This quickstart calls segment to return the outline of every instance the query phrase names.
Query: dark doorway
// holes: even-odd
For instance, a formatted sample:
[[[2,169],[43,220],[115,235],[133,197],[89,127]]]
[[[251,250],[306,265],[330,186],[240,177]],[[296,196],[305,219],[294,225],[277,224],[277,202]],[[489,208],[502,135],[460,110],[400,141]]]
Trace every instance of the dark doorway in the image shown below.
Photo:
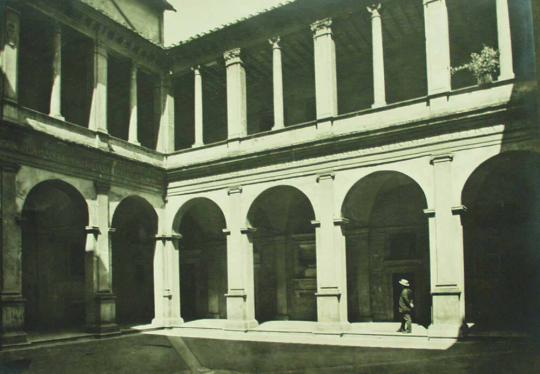
[[[85,227],[88,221],[88,213],[85,200],[73,186],[58,180],[40,183],[30,191],[23,208],[22,233],[23,294],[26,300],[25,321],[26,329],[32,331],[59,330],[76,327],[83,327],[85,319]]]
[[[155,245],[155,237],[157,230],[157,216],[152,206],[144,199],[132,196],[125,199],[118,206],[113,217],[113,226],[116,230],[112,235],[112,269],[113,291],[116,297],[116,320],[119,325],[149,324],[154,316],[154,297],[153,264]]]

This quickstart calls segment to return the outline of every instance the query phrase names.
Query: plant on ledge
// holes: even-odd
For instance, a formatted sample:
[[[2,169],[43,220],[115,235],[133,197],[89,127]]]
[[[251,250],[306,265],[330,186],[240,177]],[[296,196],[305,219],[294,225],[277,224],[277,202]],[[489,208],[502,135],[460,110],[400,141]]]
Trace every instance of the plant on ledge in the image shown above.
[[[460,66],[451,69],[451,73],[454,74],[463,70],[467,70],[471,72],[476,79],[478,85],[484,85],[493,82],[494,76],[499,70],[499,52],[495,49],[485,45],[479,53],[472,53],[470,56],[470,62]]]

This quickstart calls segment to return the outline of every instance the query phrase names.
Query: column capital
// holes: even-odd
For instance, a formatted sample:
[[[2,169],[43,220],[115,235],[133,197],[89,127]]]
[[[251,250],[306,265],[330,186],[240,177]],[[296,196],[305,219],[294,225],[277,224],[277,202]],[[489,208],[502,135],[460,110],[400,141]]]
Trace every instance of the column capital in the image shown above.
[[[99,55],[106,58],[108,55],[108,51],[106,45],[102,41],[98,40],[95,41],[94,49],[94,53],[97,55]]]
[[[109,192],[111,185],[109,182],[101,181],[96,181],[98,180],[94,181],[94,186],[96,194],[106,194]]]
[[[382,7],[382,4],[380,3],[375,3],[367,7],[366,8],[369,13],[370,13],[372,18],[379,17],[381,17],[380,11]]]
[[[325,19],[318,20],[314,22],[310,25],[311,30],[313,33],[313,37],[316,38],[323,35],[332,34],[332,28],[331,30],[332,23],[332,19],[330,18],[323,18]]]
[[[195,65],[191,67],[190,66],[190,70],[196,75],[201,75],[201,65]]]
[[[99,235],[101,232],[99,227],[95,226],[86,226],[85,228],[85,232],[88,234]]]
[[[334,180],[335,178],[335,174],[332,172],[325,172],[327,173],[322,173],[318,174],[316,180],[318,184],[321,180],[329,180],[327,179]]]
[[[155,236],[155,240],[158,241],[164,242],[169,241],[177,241],[182,239],[184,237],[180,234],[161,234]]]
[[[10,161],[0,160],[0,167],[1,171],[10,172],[15,173],[19,171],[21,167],[22,166],[17,163],[15,163]]]
[[[432,3],[437,2],[444,1],[446,0],[423,0],[423,5],[426,6]]]
[[[451,207],[452,214],[455,215],[464,215],[468,210],[468,208],[464,205],[461,205],[457,206]]]
[[[231,187],[227,190],[227,194],[229,195],[238,194],[242,193],[242,187],[240,186],[234,186],[236,187]]]
[[[235,48],[224,52],[224,54],[223,54],[225,62],[225,65],[228,66],[235,64],[243,64],[243,62],[241,58],[241,49],[239,48]]]
[[[273,49],[281,49],[280,42],[280,38],[279,36],[275,36],[268,39],[269,44],[271,45]]]
[[[430,164],[434,165],[434,164],[453,161],[454,155],[450,154],[444,154],[440,155],[436,155],[432,156],[430,160]]]

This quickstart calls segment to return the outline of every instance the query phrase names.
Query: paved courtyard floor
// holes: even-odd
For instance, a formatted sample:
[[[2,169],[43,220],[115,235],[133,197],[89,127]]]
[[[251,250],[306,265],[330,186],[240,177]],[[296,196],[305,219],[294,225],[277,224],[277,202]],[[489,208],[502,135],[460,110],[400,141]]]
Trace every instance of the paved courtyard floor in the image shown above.
[[[540,373],[540,342],[522,339],[483,339],[459,342],[443,350],[355,347],[239,341],[229,341],[198,338],[172,338],[168,336],[147,333],[126,335],[112,338],[77,341],[0,351],[0,374],[23,373],[128,373],[132,374],[171,373],[303,373],[433,373],[437,374],[484,373]]]

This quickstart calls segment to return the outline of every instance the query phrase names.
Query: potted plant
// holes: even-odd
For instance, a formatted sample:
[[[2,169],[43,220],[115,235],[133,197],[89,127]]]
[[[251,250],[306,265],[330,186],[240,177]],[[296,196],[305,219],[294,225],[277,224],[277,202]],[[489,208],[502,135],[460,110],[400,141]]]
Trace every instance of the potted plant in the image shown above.
[[[463,70],[467,70],[471,72],[476,79],[478,85],[485,85],[493,82],[494,76],[498,71],[499,67],[499,52],[494,48],[484,45],[483,49],[478,53],[472,53],[470,56],[470,62],[460,66],[451,69],[451,73],[454,74]]]

